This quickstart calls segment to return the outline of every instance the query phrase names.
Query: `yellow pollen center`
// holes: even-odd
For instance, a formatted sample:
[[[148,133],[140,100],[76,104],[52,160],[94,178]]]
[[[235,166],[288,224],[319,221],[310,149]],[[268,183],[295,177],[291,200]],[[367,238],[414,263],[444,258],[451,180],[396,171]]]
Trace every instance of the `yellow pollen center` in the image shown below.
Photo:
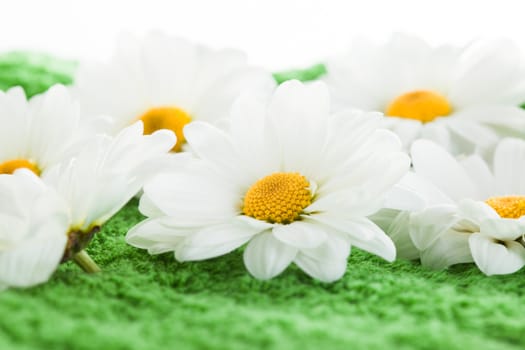
[[[144,134],[147,135],[151,134],[158,130],[165,129],[171,130],[176,134],[177,142],[171,151],[174,152],[181,152],[182,146],[185,142],[185,138],[183,132],[183,127],[191,121],[191,116],[183,110],[176,107],[158,107],[150,109],[139,118],[139,119],[143,121],[144,127]]]
[[[15,160],[11,160],[0,163],[0,174],[12,174],[17,170],[22,168],[26,168],[33,172],[34,173],[39,176],[41,172],[40,170],[35,163],[32,162],[24,159],[13,159]]]
[[[424,123],[430,122],[438,117],[447,116],[452,112],[452,108],[447,99],[443,96],[432,91],[420,90],[410,92],[406,93],[394,99],[386,108],[385,115],[417,120],[418,120]]]
[[[288,224],[298,219],[303,209],[311,204],[311,193],[309,187],[309,183],[305,177],[298,173],[274,173],[259,180],[249,188],[245,196],[243,206],[243,213],[248,216],[272,223]]]
[[[486,200],[485,203],[492,207],[502,218],[519,218],[525,215],[525,196],[504,196],[502,197],[493,197]]]

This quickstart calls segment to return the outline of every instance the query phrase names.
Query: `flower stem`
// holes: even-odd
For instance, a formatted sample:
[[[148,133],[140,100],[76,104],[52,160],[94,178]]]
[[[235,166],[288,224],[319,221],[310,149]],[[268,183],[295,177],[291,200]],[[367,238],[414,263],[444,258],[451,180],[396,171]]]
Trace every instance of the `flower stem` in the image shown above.
[[[98,266],[91,258],[85,250],[81,250],[80,252],[76,253],[73,257],[73,261],[87,273],[91,274],[100,272],[101,270]]]

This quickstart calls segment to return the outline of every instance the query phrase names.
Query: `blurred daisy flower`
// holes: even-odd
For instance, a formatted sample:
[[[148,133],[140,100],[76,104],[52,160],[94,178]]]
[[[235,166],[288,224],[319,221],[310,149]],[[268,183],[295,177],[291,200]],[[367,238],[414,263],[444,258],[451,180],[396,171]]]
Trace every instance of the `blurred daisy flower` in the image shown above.
[[[492,167],[476,154],[459,160],[455,158],[443,148],[430,141],[420,140],[413,143],[411,152],[415,173],[413,187],[427,202],[426,208],[409,214],[399,212],[391,221],[389,227],[385,229],[395,241],[400,255],[415,258],[419,256],[423,265],[435,269],[442,269],[454,264],[475,262],[481,271],[488,275],[513,273],[525,265],[525,250],[523,238],[525,231],[525,180],[521,175],[525,169],[525,141],[506,137],[499,143],[495,151]],[[406,240],[409,233],[411,240],[411,244]]]
[[[174,251],[177,261],[191,261],[207,259],[223,255],[246,244],[243,262],[250,273],[258,279],[269,279],[280,274],[292,263],[314,278],[327,282],[339,280],[346,270],[351,244],[390,261],[395,259],[395,248],[391,239],[366,217],[381,208],[385,194],[408,170],[411,160],[401,149],[399,138],[389,130],[379,129],[380,114],[351,111],[331,115],[328,91],[323,83],[304,85],[294,80],[281,85],[269,100],[253,94],[242,95],[234,104],[229,129],[223,130],[205,122],[195,122],[185,128],[186,140],[196,156],[185,169],[158,175],[145,185],[139,208],[148,218],[127,233],[127,243],[147,250],[152,254]]]
[[[12,175],[0,175],[0,262],[0,288],[15,287],[27,287],[47,281],[60,263],[72,259],[88,272],[95,272],[99,269],[83,249],[84,249],[103,224],[127,203],[137,192],[156,167],[156,163],[161,163],[177,140],[171,131],[160,131],[148,136],[143,136],[142,123],[138,122],[124,130],[114,137],[100,135],[93,139],[73,157],[54,166],[38,177],[29,169],[19,169]]]
[[[324,79],[329,85],[336,104],[345,107],[351,106],[365,110],[379,111],[385,114],[384,126],[399,134],[405,147],[409,148],[412,141],[419,138],[430,139],[442,145],[454,154],[467,154],[478,152],[489,156],[494,145],[503,136],[524,136],[525,124],[525,112],[518,107],[525,101],[525,76],[522,64],[523,58],[519,50],[511,41],[474,42],[462,48],[449,46],[432,47],[423,41],[406,35],[396,34],[386,44],[379,46],[364,40],[356,41],[347,55],[334,59],[327,64],[328,73]]]
[[[80,99],[82,108],[88,116],[101,114],[109,116],[108,124],[103,131],[111,135],[138,120],[143,120],[145,135],[160,129],[171,129],[176,135],[178,140],[172,151],[181,151],[185,141],[183,130],[184,126],[194,120],[213,122],[227,116],[232,103],[237,95],[246,89],[258,88],[270,92],[276,84],[269,72],[249,65],[243,53],[233,50],[214,50],[159,33],[151,33],[140,40],[131,36],[121,36],[112,60],[104,64],[81,64],[75,78],[75,89]]]
[[[34,97],[28,101],[22,88],[16,87],[4,92],[0,92],[0,119],[2,126],[0,130],[0,174],[11,174],[19,168],[26,168],[38,175],[44,173],[47,169],[61,161],[73,152],[74,148],[90,137],[93,137],[94,127],[90,129],[88,125],[80,126],[80,113],[78,104],[70,95],[67,89],[60,85],[55,85],[45,93]],[[97,118],[93,118],[94,123]]]

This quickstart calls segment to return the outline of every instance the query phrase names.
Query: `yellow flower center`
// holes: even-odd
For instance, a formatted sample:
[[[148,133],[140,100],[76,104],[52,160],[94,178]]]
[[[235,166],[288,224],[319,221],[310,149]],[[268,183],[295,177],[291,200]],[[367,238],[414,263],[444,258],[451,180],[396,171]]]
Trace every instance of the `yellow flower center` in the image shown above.
[[[398,97],[391,102],[385,111],[385,115],[417,120],[418,120],[424,123],[430,122],[438,117],[447,116],[452,112],[452,108],[447,99],[443,96],[432,91],[420,90],[409,92]]]
[[[292,222],[298,218],[304,208],[311,204],[311,193],[309,187],[309,183],[305,177],[298,173],[274,173],[259,180],[248,190],[244,198],[243,211],[244,214],[253,218],[273,223],[287,224]]]
[[[185,142],[185,138],[183,132],[183,127],[191,121],[191,116],[183,110],[176,107],[158,107],[150,109],[139,118],[144,124],[144,134],[147,135],[151,134],[158,130],[165,129],[171,130],[176,134],[177,142],[171,151],[174,152],[181,152],[182,146]]]
[[[525,196],[504,196],[502,197],[493,197],[486,200],[485,203],[492,207],[502,218],[519,218],[525,215]]]
[[[33,172],[34,173],[39,176],[41,172],[40,170],[35,163],[32,162],[25,159],[13,159],[15,160],[11,160],[0,163],[0,174],[12,174],[17,170],[22,168],[26,168]]]

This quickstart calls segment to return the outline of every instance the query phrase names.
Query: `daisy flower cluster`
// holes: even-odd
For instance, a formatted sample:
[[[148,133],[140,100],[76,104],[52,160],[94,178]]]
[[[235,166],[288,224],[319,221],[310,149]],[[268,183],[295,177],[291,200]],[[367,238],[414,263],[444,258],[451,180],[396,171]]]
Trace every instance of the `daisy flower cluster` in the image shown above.
[[[178,262],[208,260],[241,249],[246,270],[257,279],[272,279],[293,264],[312,277],[324,282],[338,281],[346,272],[352,247],[372,253],[390,262],[397,258],[420,259],[423,266],[441,270],[457,263],[474,263],[487,275],[513,273],[525,265],[525,113],[519,106],[525,101],[525,72],[520,51],[508,41],[473,42],[464,47],[433,47],[416,38],[395,34],[384,46],[364,40],[356,41],[347,54],[327,61],[327,74],[316,82],[289,81],[277,86],[270,72],[250,65],[243,54],[234,50],[215,50],[159,33],[151,33],[142,38],[122,36],[109,63],[80,63],[72,86],[57,85],[29,100],[18,86],[0,94],[0,244],[0,289],[31,286],[47,281],[60,264],[72,260],[89,273],[101,270],[84,250],[103,225],[134,196],[140,196],[139,211],[147,218],[127,232],[125,242],[154,254],[171,252]]]

